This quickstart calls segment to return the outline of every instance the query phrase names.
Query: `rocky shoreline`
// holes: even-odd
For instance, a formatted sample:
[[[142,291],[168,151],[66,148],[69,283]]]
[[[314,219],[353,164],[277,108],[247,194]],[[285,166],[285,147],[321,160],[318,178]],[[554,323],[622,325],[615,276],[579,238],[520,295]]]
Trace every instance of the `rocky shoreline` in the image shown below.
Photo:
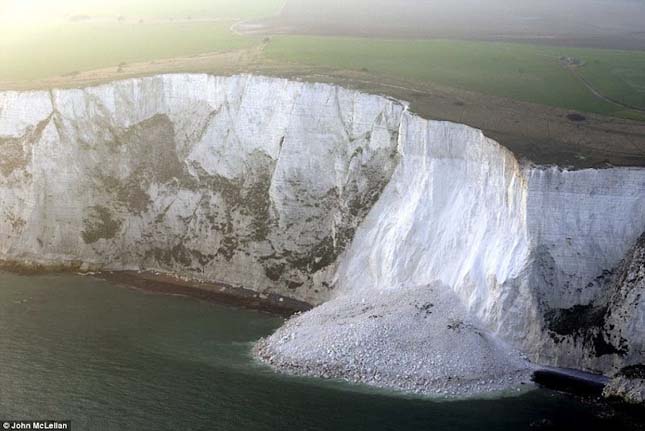
[[[222,283],[205,282],[190,280],[186,280],[162,273],[130,271],[114,271],[97,273],[97,277],[116,283],[148,292],[186,296],[215,303],[262,311],[287,317],[299,312],[306,311],[312,308],[308,303],[273,293],[260,293],[247,289]]]
[[[623,368],[617,375],[613,377],[604,389],[603,394],[604,398],[619,400],[624,402],[630,405],[639,406],[645,410],[645,365],[640,364]]]
[[[115,284],[152,293],[190,297],[209,302],[238,307],[257,310],[287,317],[300,312],[309,310],[313,307],[308,303],[273,293],[259,293],[252,290],[223,283],[186,279],[175,276],[154,271],[92,271],[81,265],[46,265],[30,264],[2,261],[0,265],[0,270],[20,275],[32,275],[60,273],[76,274],[86,276],[90,276],[109,281]]]

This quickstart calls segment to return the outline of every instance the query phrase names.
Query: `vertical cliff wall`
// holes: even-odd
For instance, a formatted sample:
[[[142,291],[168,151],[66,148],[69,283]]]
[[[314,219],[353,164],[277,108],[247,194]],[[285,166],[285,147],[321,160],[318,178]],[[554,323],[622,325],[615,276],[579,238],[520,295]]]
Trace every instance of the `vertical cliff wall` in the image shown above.
[[[583,367],[598,371],[614,371],[627,364],[644,359],[640,341],[645,333],[645,324],[635,324],[637,316],[625,314],[612,323],[613,328],[609,332],[623,335],[618,337],[595,333],[598,326],[604,326],[602,314],[607,294],[617,282],[618,267],[645,229],[645,180],[642,169],[630,169],[586,170],[570,172],[552,168],[544,170],[533,169],[529,171],[529,232],[534,241],[532,275],[529,281],[543,319],[543,343],[526,342],[526,349],[531,351],[536,360],[571,367]]]
[[[402,127],[401,161],[385,190],[362,224],[337,273],[340,291],[411,289],[438,283],[454,291],[473,314],[495,335],[517,347],[538,362],[571,367],[583,367],[598,371],[614,370],[642,355],[639,346],[645,327],[634,324],[630,315],[624,314],[622,320],[614,322],[614,332],[621,328],[625,354],[607,340],[605,348],[598,348],[598,339],[578,335],[585,327],[562,328],[562,317],[580,307],[584,310],[593,308],[607,292],[615,268],[645,228],[645,170],[624,168],[574,171],[520,165],[512,154],[477,130],[461,125],[425,120],[405,114]],[[581,312],[579,326],[594,318]]]
[[[501,331],[512,333],[515,327],[525,325],[528,320],[513,313],[525,313],[536,304],[526,282],[527,271],[530,266],[530,241],[527,222],[527,206],[528,188],[525,173],[511,153],[486,137],[479,131],[462,125],[432,121],[405,115],[402,131],[402,160],[383,194],[362,225],[338,272],[339,284],[345,289],[375,289],[380,290],[413,288],[437,282],[456,291],[470,310]]]
[[[63,263],[113,269],[154,269],[185,276],[228,283],[260,291],[271,290],[317,303],[329,295],[329,281],[339,255],[351,239],[355,230],[387,182],[398,160],[397,146],[402,104],[385,99],[325,85],[313,85],[247,76],[220,78],[203,75],[171,75],[125,81],[88,89],[0,94],[0,147],[3,153],[0,168],[0,259],[53,264]]]

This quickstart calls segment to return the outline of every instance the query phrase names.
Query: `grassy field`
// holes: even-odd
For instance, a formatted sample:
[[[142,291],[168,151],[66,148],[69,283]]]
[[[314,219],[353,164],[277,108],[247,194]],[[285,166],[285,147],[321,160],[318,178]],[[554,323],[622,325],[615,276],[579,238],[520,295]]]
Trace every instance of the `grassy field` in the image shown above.
[[[266,50],[266,56],[275,60],[346,69],[352,69],[422,81],[430,81],[438,84],[553,106],[611,115],[639,115],[597,97],[578,79],[560,64],[560,56],[574,56],[583,60],[586,64],[577,70],[602,93],[622,102],[645,108],[645,53],[587,49],[576,49],[518,44],[437,40],[416,41],[326,37],[292,36],[274,37]]]
[[[627,104],[645,109],[645,52],[637,52],[606,50],[591,50],[569,49],[568,51],[587,62],[583,67],[579,68],[579,73],[603,94]]]
[[[264,50],[265,59],[280,62],[368,72],[374,81],[383,76],[426,82],[551,106],[645,121],[645,52],[539,46],[527,44],[445,40],[417,40],[283,35],[272,37]],[[57,3],[46,0],[11,1],[12,8],[0,10],[0,81],[35,80],[103,68],[111,68],[125,70],[128,64],[252,48],[263,43],[262,37],[240,36],[229,29],[237,20],[276,14],[284,4],[284,0],[187,0],[181,3],[169,0],[116,0],[109,2],[94,0],[63,0]],[[573,72],[561,64],[561,56],[575,57],[583,63]],[[606,99],[595,95],[583,79]],[[43,15],[58,13],[57,18],[45,19]],[[41,15],[32,15],[36,9]]]
[[[9,81],[38,79],[107,67],[118,67],[121,63],[141,62],[247,48],[257,44],[260,39],[239,36],[230,31],[230,26],[237,20],[271,15],[277,13],[284,4],[284,0],[186,0],[182,2],[171,0],[116,0],[108,2],[101,0],[21,0],[0,3],[0,80]]]
[[[235,49],[246,48],[258,43],[257,39],[238,36],[229,31],[229,22],[127,23],[69,23],[49,26],[14,40],[0,39],[0,80],[37,79],[106,67],[116,67],[122,63],[138,62]]]

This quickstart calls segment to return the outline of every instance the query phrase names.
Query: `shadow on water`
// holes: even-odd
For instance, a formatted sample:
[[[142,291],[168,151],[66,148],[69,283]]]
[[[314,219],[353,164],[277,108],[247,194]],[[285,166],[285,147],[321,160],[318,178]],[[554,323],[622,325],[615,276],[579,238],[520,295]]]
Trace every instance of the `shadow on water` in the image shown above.
[[[0,418],[70,418],[76,430],[352,430],[478,430],[569,429],[602,430],[639,429],[630,418],[552,391],[536,390],[509,398],[445,402],[399,396],[344,384],[278,375],[252,361],[248,351],[253,341],[270,333],[281,324],[283,319],[253,311],[232,309],[185,298],[148,294],[115,286],[91,278],[57,275],[27,277],[0,273]]]

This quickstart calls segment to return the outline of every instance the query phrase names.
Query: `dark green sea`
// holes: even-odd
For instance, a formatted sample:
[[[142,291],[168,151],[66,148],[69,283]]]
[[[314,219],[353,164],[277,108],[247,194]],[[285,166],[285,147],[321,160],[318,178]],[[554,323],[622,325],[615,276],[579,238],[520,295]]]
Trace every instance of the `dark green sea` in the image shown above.
[[[515,397],[494,399],[445,402],[406,397],[341,383],[281,376],[254,362],[249,353],[254,340],[269,334],[281,324],[282,318],[258,312],[225,307],[184,297],[152,294],[117,286],[95,278],[67,275],[23,276],[0,273],[0,419],[71,419],[73,430],[352,430],[486,430],[613,430],[639,428],[633,418],[556,392],[537,390]]]

